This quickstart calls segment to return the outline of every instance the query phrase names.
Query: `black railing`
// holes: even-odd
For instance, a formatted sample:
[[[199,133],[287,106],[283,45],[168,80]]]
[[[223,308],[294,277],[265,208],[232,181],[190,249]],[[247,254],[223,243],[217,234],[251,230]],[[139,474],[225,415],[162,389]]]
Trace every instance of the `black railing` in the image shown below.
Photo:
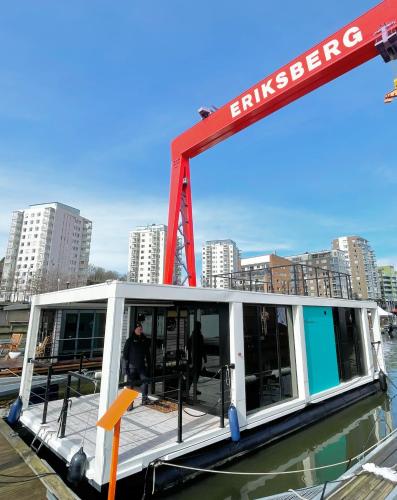
[[[183,443],[183,427],[182,423],[184,400],[184,384],[186,387],[186,377],[184,372],[180,371],[178,373],[162,376],[148,378],[148,384],[164,381],[164,379],[177,379],[177,394],[176,398],[163,395],[168,400],[177,402],[177,443]],[[68,410],[71,403],[71,386],[73,377],[77,378],[78,382],[83,381],[87,381],[93,383],[97,382],[92,378],[77,372],[68,372],[66,385],[62,407],[59,419],[59,427],[58,438],[65,438]],[[219,371],[220,375],[220,383],[221,395],[220,402],[221,408],[220,413],[219,428],[225,428],[225,380],[227,370],[234,369],[235,364],[228,364],[222,366]],[[119,388],[132,385],[130,382],[123,382],[118,385]],[[43,420],[47,412],[48,400],[45,404],[45,415],[43,409]],[[176,393],[174,388],[167,392]],[[47,381],[48,386],[51,379],[49,377]],[[137,385],[142,382],[137,380]],[[132,384],[135,385],[134,380]]]
[[[42,361],[55,359],[64,357],[68,356],[56,355],[58,356],[44,356],[37,358],[29,358],[28,362],[38,367],[43,368],[47,368],[47,376],[45,388],[44,397],[42,419],[42,424],[45,424],[47,420],[48,405],[50,400],[52,376],[54,372],[54,363],[45,363]],[[80,354],[77,356],[79,359],[79,369],[78,374],[81,374],[83,369],[83,363],[86,358],[85,354]],[[81,383],[81,379],[78,377],[78,382],[77,397],[81,396],[80,395]],[[35,394],[32,390],[31,392]]]
[[[69,406],[71,401],[70,397],[72,378],[75,377],[79,382],[84,381],[96,384],[96,380],[92,378],[77,372],[73,372],[69,371],[67,375],[67,382],[61,412],[59,419],[60,426],[59,431],[58,438],[64,438],[65,436],[67,420],[67,414]]]
[[[226,288],[247,291],[254,291],[259,292],[322,297],[352,299],[353,297],[351,282],[351,277],[349,274],[313,266],[297,263],[289,265],[281,265],[215,275],[211,276],[204,285],[213,288]]]

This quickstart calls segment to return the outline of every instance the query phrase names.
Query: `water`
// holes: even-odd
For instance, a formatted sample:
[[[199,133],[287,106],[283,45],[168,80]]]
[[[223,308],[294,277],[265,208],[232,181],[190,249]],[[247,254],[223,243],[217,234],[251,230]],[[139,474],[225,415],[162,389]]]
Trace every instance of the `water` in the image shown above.
[[[387,394],[380,393],[356,404],[321,422],[250,455],[223,469],[228,471],[257,472],[299,470],[345,461],[373,445],[393,429],[397,420],[397,390],[390,382]],[[346,464],[329,469],[286,475],[278,475],[261,477],[212,475],[202,476],[196,481],[186,485],[178,492],[173,492],[164,498],[175,500],[224,500],[250,500],[286,491],[290,488],[294,489],[320,484],[327,480],[334,480],[346,470]],[[397,386],[397,340],[386,340],[384,344],[384,353],[389,376]]]

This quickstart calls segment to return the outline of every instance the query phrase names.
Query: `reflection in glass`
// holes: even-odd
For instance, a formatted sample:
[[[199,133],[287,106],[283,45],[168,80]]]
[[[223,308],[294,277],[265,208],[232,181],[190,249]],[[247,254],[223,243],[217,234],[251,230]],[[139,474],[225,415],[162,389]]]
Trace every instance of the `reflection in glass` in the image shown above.
[[[361,332],[357,316],[360,312],[350,308],[333,308],[333,314],[336,342],[340,381],[346,381],[364,374],[363,345],[362,347]]]
[[[297,390],[291,308],[283,306],[244,305],[244,335],[246,382],[246,400],[247,412],[296,396]]]

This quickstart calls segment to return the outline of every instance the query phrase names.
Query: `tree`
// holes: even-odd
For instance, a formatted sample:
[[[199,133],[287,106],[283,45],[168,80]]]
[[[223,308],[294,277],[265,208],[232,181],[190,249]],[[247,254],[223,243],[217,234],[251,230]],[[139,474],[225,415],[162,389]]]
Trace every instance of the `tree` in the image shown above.
[[[121,275],[123,274],[116,272],[118,271],[107,270],[101,267],[93,265],[94,264],[89,264],[88,268],[87,285],[102,283],[108,280],[117,280],[126,281],[126,275]]]

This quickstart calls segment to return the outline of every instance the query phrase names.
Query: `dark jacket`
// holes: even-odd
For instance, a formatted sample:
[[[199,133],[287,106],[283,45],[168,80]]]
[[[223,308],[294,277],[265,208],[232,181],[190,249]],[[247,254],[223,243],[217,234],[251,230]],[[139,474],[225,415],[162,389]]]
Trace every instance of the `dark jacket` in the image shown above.
[[[139,336],[134,333],[126,340],[123,351],[123,357],[128,363],[130,365],[134,366],[138,370],[145,369],[145,360],[148,368],[150,367],[150,350],[149,341],[144,334],[139,335]]]
[[[205,350],[204,338],[201,332],[193,331],[191,336],[189,337],[187,345],[188,349],[188,360],[189,364],[193,364],[193,366],[200,367],[202,366],[202,361],[207,362],[207,358]]]

